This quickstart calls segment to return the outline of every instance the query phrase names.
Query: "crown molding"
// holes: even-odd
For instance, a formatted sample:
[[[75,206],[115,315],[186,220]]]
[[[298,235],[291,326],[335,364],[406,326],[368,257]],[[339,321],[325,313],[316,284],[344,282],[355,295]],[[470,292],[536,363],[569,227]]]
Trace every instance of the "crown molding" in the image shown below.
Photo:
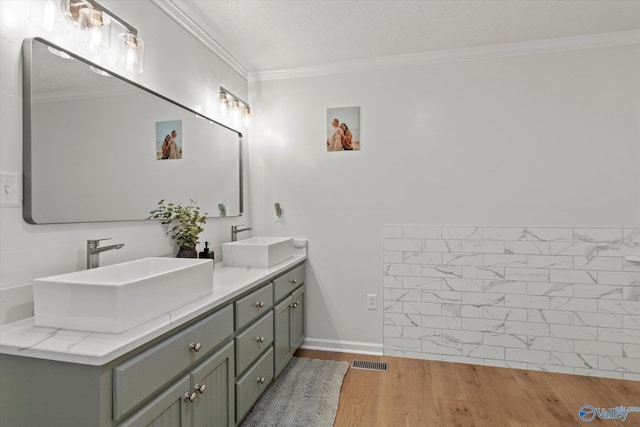
[[[228,52],[201,27],[192,19],[188,16],[171,0],[151,0],[151,2],[185,30],[239,74],[246,80],[249,73],[248,69],[245,67]]]
[[[616,32],[513,43],[470,48],[444,50],[422,53],[382,57],[305,67],[276,70],[252,72],[248,74],[248,81],[265,81],[331,75],[346,73],[397,68],[403,67],[441,63],[471,61],[526,55],[562,52],[576,50],[640,44],[640,30],[631,30],[627,31]]]

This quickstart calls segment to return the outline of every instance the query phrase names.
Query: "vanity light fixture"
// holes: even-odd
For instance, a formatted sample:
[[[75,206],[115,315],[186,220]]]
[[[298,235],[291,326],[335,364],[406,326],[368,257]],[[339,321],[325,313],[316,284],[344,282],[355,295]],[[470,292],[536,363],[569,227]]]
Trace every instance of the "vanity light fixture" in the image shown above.
[[[219,97],[218,97],[222,111],[225,111],[230,104],[231,110],[234,119],[239,119],[241,114],[242,124],[245,128],[248,127],[251,115],[251,109],[248,103],[244,101],[224,88],[220,87]]]
[[[124,31],[117,36],[118,43],[116,47],[117,65],[123,66],[127,71],[134,73],[141,73],[143,69],[144,42],[138,34],[137,29],[104,7],[95,0],[55,0],[57,4],[57,11],[64,19],[69,27],[78,29],[78,45],[87,47],[91,54],[98,56],[105,56],[111,54],[111,23],[115,21]],[[44,14],[47,23],[54,20],[51,16],[51,7],[52,0],[46,0]]]

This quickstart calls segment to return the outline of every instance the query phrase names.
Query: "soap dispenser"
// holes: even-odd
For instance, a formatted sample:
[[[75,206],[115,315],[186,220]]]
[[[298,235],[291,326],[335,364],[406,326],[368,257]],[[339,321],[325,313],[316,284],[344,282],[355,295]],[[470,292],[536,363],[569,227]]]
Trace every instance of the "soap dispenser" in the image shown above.
[[[203,251],[199,253],[199,258],[210,259],[214,260],[214,264],[215,264],[215,260],[214,253],[211,249],[211,252],[208,246],[210,244],[207,242],[205,242],[205,247]]]

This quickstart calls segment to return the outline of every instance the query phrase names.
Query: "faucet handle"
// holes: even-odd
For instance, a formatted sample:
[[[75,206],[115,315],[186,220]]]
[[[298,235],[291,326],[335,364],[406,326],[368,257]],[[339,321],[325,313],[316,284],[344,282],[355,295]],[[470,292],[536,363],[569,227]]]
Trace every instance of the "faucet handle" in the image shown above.
[[[96,245],[93,247],[97,247],[97,246],[100,241],[109,240],[111,240],[111,238],[102,238],[100,239],[89,239],[87,240],[87,244],[91,246]]]

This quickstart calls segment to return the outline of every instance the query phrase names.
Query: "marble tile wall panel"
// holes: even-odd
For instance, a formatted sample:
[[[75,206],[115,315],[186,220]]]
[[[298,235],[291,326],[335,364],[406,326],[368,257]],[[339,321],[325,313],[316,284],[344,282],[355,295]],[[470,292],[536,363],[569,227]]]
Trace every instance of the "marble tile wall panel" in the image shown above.
[[[530,227],[388,225],[383,229],[384,354],[396,356],[617,378],[640,380],[640,263],[627,260],[627,256],[640,256],[640,228]]]

